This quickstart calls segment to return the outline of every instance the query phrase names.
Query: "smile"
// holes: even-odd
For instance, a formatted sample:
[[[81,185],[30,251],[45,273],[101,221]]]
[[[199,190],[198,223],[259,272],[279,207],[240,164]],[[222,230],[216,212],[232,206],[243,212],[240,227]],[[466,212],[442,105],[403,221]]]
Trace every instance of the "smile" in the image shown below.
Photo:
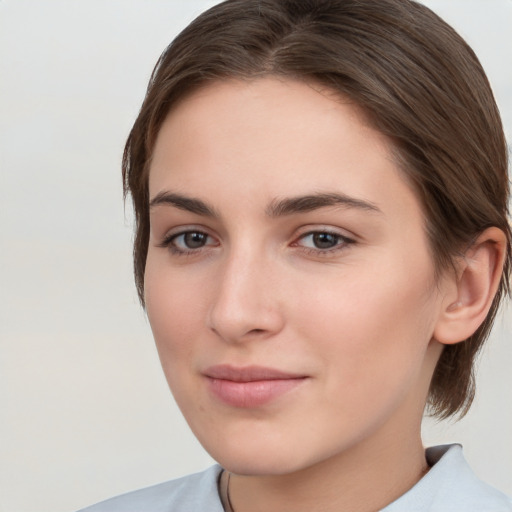
[[[239,408],[252,408],[264,405],[302,384],[309,377],[302,375],[297,375],[270,368],[254,366],[239,368],[226,365],[219,365],[208,368],[204,373],[208,381],[210,391],[219,400],[228,405]]]

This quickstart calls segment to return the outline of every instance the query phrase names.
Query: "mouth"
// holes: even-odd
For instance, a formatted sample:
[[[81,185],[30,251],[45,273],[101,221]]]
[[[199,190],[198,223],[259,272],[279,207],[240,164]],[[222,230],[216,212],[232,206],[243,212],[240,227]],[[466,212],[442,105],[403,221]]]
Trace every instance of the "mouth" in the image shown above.
[[[228,405],[239,408],[254,408],[267,404],[304,383],[308,376],[285,372],[277,369],[258,366],[238,367],[227,365],[217,365],[207,369],[204,373],[209,385],[209,389],[215,398]]]

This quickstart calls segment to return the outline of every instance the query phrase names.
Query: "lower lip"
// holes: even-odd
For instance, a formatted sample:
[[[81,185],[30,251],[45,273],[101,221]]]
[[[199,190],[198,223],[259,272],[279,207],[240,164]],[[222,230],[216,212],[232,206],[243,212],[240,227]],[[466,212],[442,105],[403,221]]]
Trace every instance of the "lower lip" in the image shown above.
[[[212,378],[208,378],[210,389],[215,396],[223,402],[231,406],[241,408],[252,408],[264,405],[274,400],[280,396],[300,386],[307,378],[301,378],[266,380],[246,382],[238,382],[227,380]]]

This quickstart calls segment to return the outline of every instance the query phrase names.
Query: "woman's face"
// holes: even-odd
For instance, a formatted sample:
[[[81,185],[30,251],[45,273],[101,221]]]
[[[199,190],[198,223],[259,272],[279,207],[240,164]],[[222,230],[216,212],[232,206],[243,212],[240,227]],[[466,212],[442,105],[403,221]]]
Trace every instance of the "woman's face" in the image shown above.
[[[167,381],[192,430],[211,455],[231,471],[246,474],[281,474],[296,471],[326,460],[367,449],[372,452],[419,435],[419,423],[430,379],[439,351],[439,343],[430,341],[445,300],[442,282],[436,284],[420,204],[394,163],[386,138],[371,128],[353,104],[301,82],[265,78],[249,82],[227,81],[208,86],[180,103],[167,118],[159,133],[150,170],[151,232],[145,277],[147,311]]]

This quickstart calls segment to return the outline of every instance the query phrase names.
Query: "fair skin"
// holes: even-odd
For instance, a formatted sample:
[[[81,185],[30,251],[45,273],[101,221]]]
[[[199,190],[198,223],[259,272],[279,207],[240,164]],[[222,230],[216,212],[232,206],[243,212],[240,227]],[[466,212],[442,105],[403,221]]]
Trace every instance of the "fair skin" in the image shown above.
[[[145,301],[165,375],[185,418],[205,449],[232,473],[230,493],[235,512],[271,511],[350,510],[356,512],[378,510],[411,488],[427,469],[420,434],[421,419],[431,377],[443,343],[459,342],[472,327],[467,318],[470,305],[475,325],[482,321],[493,295],[500,264],[499,233],[484,234],[471,258],[460,263],[458,276],[448,273],[436,281],[419,200],[398,170],[386,138],[373,129],[354,105],[302,82],[265,78],[248,82],[224,81],[199,90],[175,107],[160,129],[150,168],[151,230],[145,278]]]

